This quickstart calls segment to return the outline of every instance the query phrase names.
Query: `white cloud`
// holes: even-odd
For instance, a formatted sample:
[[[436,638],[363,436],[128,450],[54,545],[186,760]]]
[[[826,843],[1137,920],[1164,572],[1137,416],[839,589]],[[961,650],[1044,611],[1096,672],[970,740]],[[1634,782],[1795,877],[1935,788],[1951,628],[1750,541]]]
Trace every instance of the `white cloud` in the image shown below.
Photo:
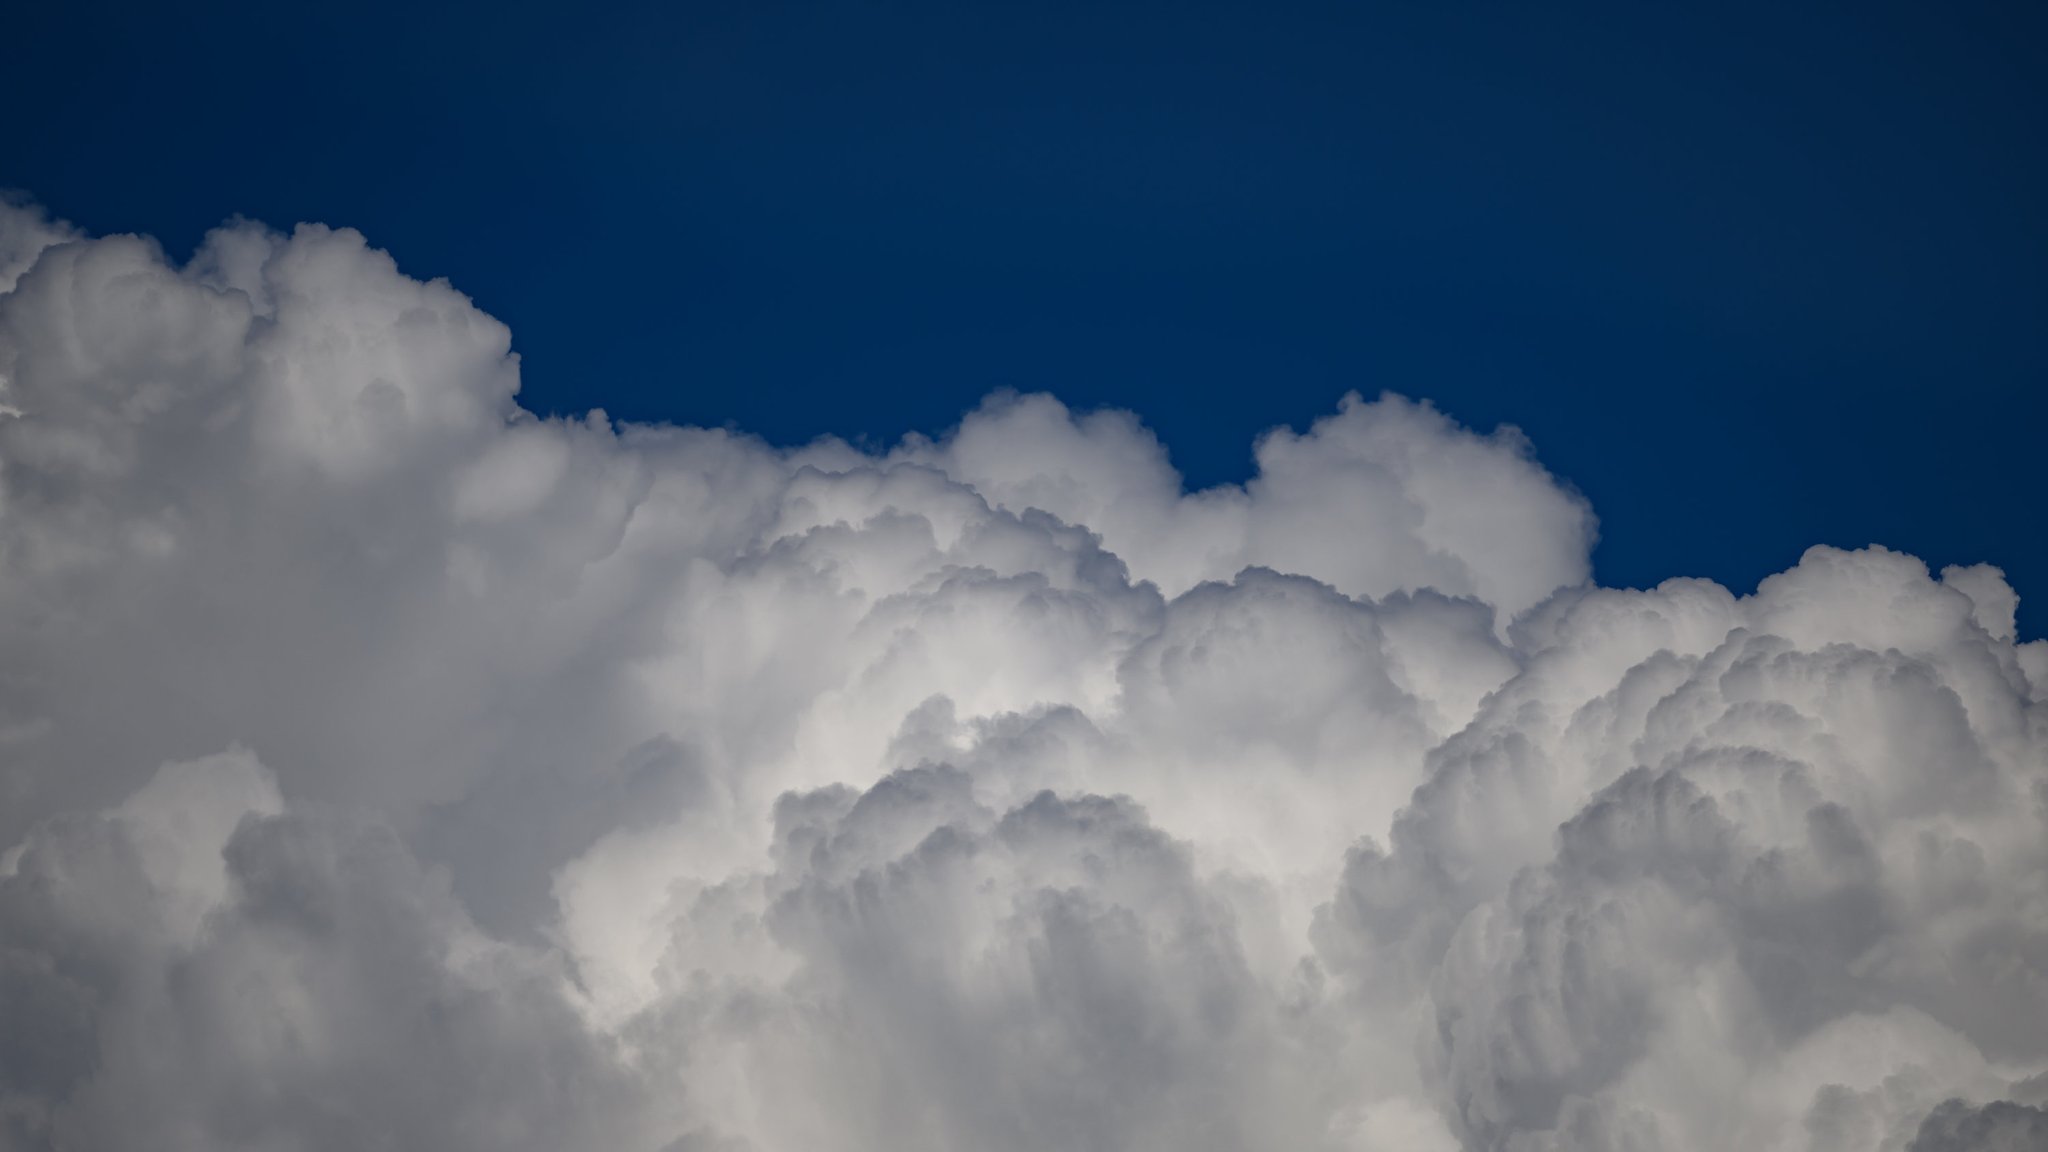
[[[1306,433],[1268,433],[1249,483],[1186,494],[1161,445],[1128,413],[1074,414],[1049,396],[993,396],[948,434],[869,455],[834,440],[785,451],[731,432],[536,418],[520,409],[509,333],[445,283],[415,283],[353,232],[227,225],[182,269],[139,238],[86,239],[27,205],[0,209],[0,835],[0,1133],[0,1148],[1182,1149],[1995,1148],[2031,1138],[2048,1095],[2048,645],[2014,643],[2014,590],[1989,566],[1940,573],[1896,552],[1816,550],[1745,598],[1697,580],[1636,592],[1589,587],[1592,515],[1511,430],[1478,436],[1422,403],[1351,397]]]

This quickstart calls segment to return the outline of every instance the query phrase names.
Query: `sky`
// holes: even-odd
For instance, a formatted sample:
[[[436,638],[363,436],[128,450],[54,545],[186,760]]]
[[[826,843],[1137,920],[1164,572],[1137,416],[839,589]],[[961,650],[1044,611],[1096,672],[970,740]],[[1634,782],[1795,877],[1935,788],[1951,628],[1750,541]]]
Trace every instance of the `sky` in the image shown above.
[[[782,7],[470,12],[414,6],[126,14],[51,6],[8,25],[18,98],[1,150],[0,380],[0,1152],[1943,1152],[2048,1148],[2048,661],[2034,505],[2042,287],[2037,27],[1988,8],[1530,13],[1476,8]]]
[[[1523,427],[1553,469],[1591,497],[1607,528],[1594,560],[1603,582],[1640,587],[1684,573],[1749,588],[1815,542],[1899,547],[1939,563],[1998,563],[2023,591],[2048,585],[2048,534],[2034,530],[2031,442],[2048,396],[2048,17],[2028,4],[1457,5],[749,3],[594,5],[143,5],[84,0],[17,11],[10,73],[36,104],[0,148],[0,179],[95,233],[139,230],[184,255],[223,218],[348,223],[397,253],[409,274],[448,277],[513,329],[530,409],[742,427],[788,445],[829,433],[886,444],[907,431],[942,432],[991,389],[1051,390],[1076,407],[1129,407],[1159,431],[1192,488],[1250,476],[1252,437],[1275,424],[1302,428],[1348,390],[1427,397],[1468,424]],[[2022,628],[2043,632],[2031,596]]]

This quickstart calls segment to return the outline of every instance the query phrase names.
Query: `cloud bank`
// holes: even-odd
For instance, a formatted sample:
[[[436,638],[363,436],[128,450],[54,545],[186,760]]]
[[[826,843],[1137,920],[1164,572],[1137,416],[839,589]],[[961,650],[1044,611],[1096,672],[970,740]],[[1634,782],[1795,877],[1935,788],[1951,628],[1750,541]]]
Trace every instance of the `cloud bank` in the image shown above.
[[[1590,584],[1594,515],[1511,428],[1479,435],[1424,403],[1352,396],[1305,432],[1269,432],[1249,483],[1190,493],[1136,416],[1072,412],[1048,396],[992,395],[949,433],[870,454],[833,440],[781,450],[734,431],[538,418],[520,409],[509,332],[445,282],[418,283],[351,230],[226,225],[181,267],[143,237],[88,238],[20,202],[0,204],[0,846],[0,1149],[584,1149],[701,1152],[1132,1150],[1995,1150],[2042,1147],[2048,1120],[2048,644],[2015,642],[2015,593],[1992,567],[1928,569],[1905,554],[1818,548],[1746,597],[1694,579],[1634,592]]]

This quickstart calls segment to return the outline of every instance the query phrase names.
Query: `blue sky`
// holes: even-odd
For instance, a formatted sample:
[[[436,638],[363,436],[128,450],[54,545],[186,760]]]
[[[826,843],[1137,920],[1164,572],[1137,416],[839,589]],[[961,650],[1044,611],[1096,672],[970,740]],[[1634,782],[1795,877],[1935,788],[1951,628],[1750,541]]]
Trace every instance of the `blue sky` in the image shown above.
[[[1687,5],[686,3],[636,5],[129,5],[85,1],[13,14],[15,122],[0,145],[0,178],[94,232],[149,231],[180,256],[226,214],[356,225],[416,275],[444,275],[513,327],[531,408],[740,426],[786,443],[828,432],[878,438],[947,426],[990,388],[1050,389],[1072,404],[1131,406],[1162,434],[1191,484],[1243,478],[1257,431],[1322,415],[1346,389],[1422,395],[1468,423],[1522,425],[1547,465],[1588,494],[1604,522],[1596,575],[1618,585],[1705,574],[1744,591],[1815,543],[1884,543],[1940,564],[1986,560],[2004,566],[2024,598],[2022,633],[2039,636],[2048,617],[2048,534],[2038,529],[2040,419],[2048,412],[2048,10],[2021,4]]]

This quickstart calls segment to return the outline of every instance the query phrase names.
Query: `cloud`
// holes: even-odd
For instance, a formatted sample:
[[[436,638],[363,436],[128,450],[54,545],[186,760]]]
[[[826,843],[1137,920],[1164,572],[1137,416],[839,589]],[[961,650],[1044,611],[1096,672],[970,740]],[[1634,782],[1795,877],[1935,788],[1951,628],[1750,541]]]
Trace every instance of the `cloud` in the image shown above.
[[[1269,432],[1250,482],[1190,493],[1135,415],[1073,412],[1049,396],[993,395],[947,434],[868,453],[831,439],[790,450],[729,431],[536,417],[520,408],[511,335],[445,282],[417,283],[352,231],[227,224],[180,267],[144,238],[87,238],[23,202],[0,205],[0,787],[0,1148],[1090,1149],[1793,1149],[2021,1147],[2048,1095],[2048,644],[2015,641],[2015,593],[1993,567],[1928,569],[1893,551],[1816,549],[1747,596],[1689,579],[1638,592],[1591,585],[1592,513],[1511,428],[1479,435],[1421,402],[1351,396],[1305,433]]]
[[[2048,1111],[2003,1101],[1975,1107],[1960,1100],[1951,1100],[1940,1106],[1927,1117],[1909,1147],[1909,1152],[2019,1152],[2048,1145]]]

